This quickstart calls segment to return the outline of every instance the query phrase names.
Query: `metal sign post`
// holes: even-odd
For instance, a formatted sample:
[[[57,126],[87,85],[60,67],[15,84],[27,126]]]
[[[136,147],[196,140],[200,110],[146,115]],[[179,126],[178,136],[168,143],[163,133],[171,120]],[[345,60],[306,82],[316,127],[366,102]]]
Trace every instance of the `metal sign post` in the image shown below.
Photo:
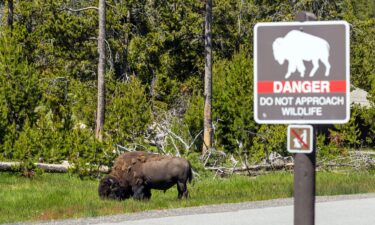
[[[313,147],[312,152],[307,154],[301,154],[297,153],[294,157],[294,225],[315,225],[315,204],[316,182],[316,129],[313,129]],[[314,14],[305,12],[301,12],[296,15],[296,20],[303,21],[316,20],[316,16]]]
[[[294,225],[315,225],[315,184],[316,184],[315,180],[316,174],[315,175],[316,161],[316,129],[313,129],[313,151],[308,154],[296,153],[294,157]]]

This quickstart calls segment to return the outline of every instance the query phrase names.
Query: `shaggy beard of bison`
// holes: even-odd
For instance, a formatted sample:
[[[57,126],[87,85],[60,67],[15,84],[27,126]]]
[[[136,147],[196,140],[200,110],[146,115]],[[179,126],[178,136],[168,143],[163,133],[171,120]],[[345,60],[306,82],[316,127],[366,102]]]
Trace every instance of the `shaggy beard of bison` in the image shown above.
[[[108,176],[104,178],[100,181],[100,182],[98,190],[99,196],[103,199],[124,200],[129,198],[133,196],[135,199],[140,200],[149,200],[151,197],[151,190],[142,186],[138,186],[134,187],[134,193],[132,188],[130,187],[125,187],[121,185],[117,178],[116,178],[112,176]]]
[[[117,178],[116,178],[112,176],[107,176],[100,181],[99,187],[98,189],[99,195],[102,199],[106,199],[123,200],[130,198],[133,194],[131,188],[127,188],[121,185]]]

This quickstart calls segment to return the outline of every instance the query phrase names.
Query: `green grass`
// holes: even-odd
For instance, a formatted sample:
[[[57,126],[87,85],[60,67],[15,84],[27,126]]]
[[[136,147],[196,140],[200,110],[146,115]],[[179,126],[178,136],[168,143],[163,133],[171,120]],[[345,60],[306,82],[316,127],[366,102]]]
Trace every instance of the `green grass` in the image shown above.
[[[98,181],[92,180],[83,180],[64,174],[44,174],[31,179],[25,178],[9,173],[0,173],[0,223],[23,221],[30,221],[86,217],[142,211],[146,210],[185,207],[202,205],[234,202],[251,201],[291,197],[293,196],[293,174],[286,172],[255,177],[235,176],[230,178],[218,179],[208,178],[196,180],[189,186],[190,199],[178,201],[176,188],[172,188],[165,193],[161,191],[153,191],[151,200],[147,202],[141,202],[130,199],[123,202],[103,200],[99,199],[97,192]],[[375,172],[357,172],[345,173],[319,172],[317,176],[317,195],[333,195],[375,192]]]

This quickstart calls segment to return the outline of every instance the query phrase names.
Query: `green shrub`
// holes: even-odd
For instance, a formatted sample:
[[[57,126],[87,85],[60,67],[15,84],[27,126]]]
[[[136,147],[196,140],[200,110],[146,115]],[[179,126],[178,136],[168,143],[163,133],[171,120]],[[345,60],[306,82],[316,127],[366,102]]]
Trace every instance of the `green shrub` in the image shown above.
[[[199,93],[194,93],[190,99],[188,100],[186,112],[185,113],[182,122],[188,126],[188,130],[192,138],[195,138],[199,133],[203,131],[203,115],[202,110],[204,106],[204,99],[202,95],[198,92]],[[196,139],[194,151],[200,152],[203,145],[203,140],[202,138],[198,138]]]
[[[107,99],[106,116],[105,130],[111,137],[116,144],[124,145],[142,140],[152,117],[151,112],[150,103],[147,98],[145,87],[141,83],[136,77],[131,77],[128,82],[115,82],[114,80],[110,80],[108,87],[109,88],[108,95],[112,97]]]
[[[1,32],[0,35],[0,105],[1,109],[0,120],[0,144],[7,132],[7,127],[9,126],[15,125],[17,132],[21,131],[26,119],[32,124],[36,121],[36,114],[34,110],[38,104],[41,96],[40,90],[38,86],[38,77],[34,65],[28,62],[27,58],[23,53],[23,48],[13,40],[8,32]]]
[[[373,148],[375,147],[375,104],[371,105],[373,106],[367,107],[357,107],[359,112],[357,117],[356,120],[361,131],[361,135],[360,139],[362,147],[363,146]]]
[[[73,169],[72,167],[71,172],[78,174],[81,178],[87,176],[96,177],[100,176],[99,167],[104,165],[111,166],[116,156],[112,143],[109,138],[105,138],[106,141],[100,142],[95,139],[93,131],[86,129],[73,129],[69,134],[66,139],[67,145],[70,154],[69,158],[69,162],[73,164]]]
[[[258,129],[253,140],[253,144],[250,149],[250,157],[251,161],[255,162],[259,162],[259,161],[268,157],[270,153],[275,152],[285,156],[286,154],[286,138],[287,140],[286,133],[287,127],[284,125],[266,125],[262,124]]]
[[[330,130],[331,134],[332,134],[331,137],[338,136],[340,136],[340,143],[337,145],[339,146],[358,147],[361,143],[360,136],[361,138],[361,131],[359,127],[361,122],[362,122],[361,117],[361,111],[359,106],[355,105],[354,104],[351,108],[351,116],[349,122],[345,124],[335,124],[334,126],[335,130]]]
[[[234,152],[242,146],[242,148],[249,149],[252,144],[252,137],[251,132],[255,132],[255,123],[253,119],[253,87],[252,60],[243,53],[238,53],[233,56],[231,61],[226,60],[215,62],[213,70],[213,98],[212,102],[213,112],[213,123],[214,125],[216,146],[221,146],[227,151]]]
[[[344,156],[348,155],[348,149],[341,145],[343,143],[332,137],[334,136],[333,135],[340,140],[340,134],[336,132],[331,132],[331,135],[329,140],[327,140],[326,136],[323,134],[318,135],[316,139],[317,152],[316,152],[318,160],[329,160],[339,156]]]

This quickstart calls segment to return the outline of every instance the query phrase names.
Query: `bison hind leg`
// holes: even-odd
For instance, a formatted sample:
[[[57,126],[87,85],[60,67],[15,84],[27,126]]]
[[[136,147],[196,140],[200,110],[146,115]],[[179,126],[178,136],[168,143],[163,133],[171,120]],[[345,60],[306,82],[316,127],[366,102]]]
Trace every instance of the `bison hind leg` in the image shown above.
[[[313,67],[311,71],[310,72],[309,76],[312,77],[313,77],[316,71],[318,70],[319,66],[319,60],[317,59],[313,59],[312,61]]]
[[[187,198],[188,196],[187,183],[186,185],[187,181],[178,181],[177,183],[178,195],[178,199],[181,199],[182,197]]]

